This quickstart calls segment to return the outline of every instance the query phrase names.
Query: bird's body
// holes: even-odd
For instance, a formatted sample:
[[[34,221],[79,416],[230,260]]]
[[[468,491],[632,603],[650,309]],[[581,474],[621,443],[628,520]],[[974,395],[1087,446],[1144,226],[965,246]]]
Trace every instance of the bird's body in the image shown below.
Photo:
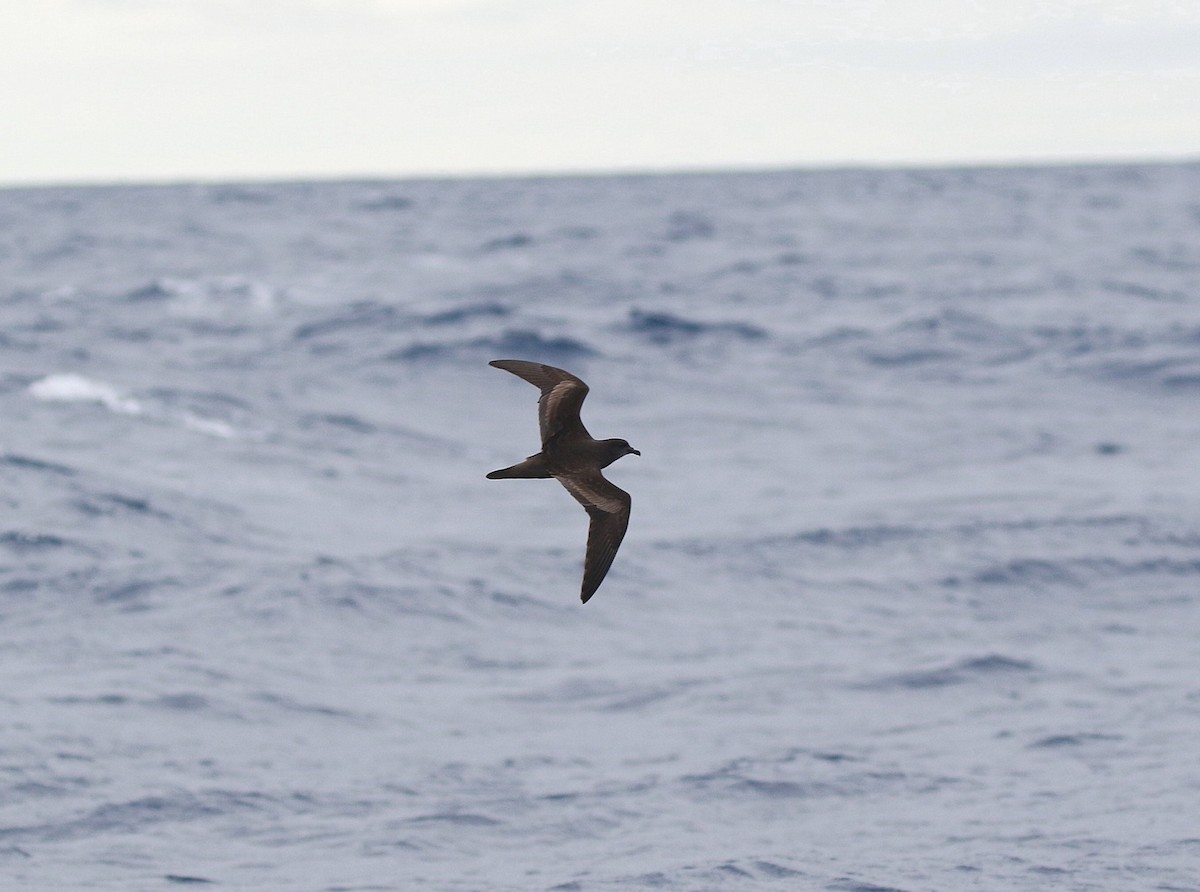
[[[511,372],[539,388],[539,424],[543,450],[515,465],[489,473],[488,479],[525,478],[556,478],[589,513],[590,523],[580,600],[586,603],[595,592],[609,569],[628,526],[631,502],[630,495],[604,478],[600,471],[624,455],[641,454],[622,439],[595,440],[580,421],[580,409],[589,389],[582,380],[563,370],[539,363],[520,360],[494,360],[489,365]]]

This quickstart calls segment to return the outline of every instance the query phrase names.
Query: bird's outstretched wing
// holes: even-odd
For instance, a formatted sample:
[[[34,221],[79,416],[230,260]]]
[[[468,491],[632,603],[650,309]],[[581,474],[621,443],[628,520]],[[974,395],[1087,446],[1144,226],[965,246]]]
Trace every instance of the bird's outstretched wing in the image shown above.
[[[582,504],[590,517],[581,593],[581,602],[586,603],[596,591],[607,574],[628,527],[631,507],[631,496],[604,478],[598,470],[589,474],[557,478],[573,497]]]
[[[588,435],[580,419],[580,409],[588,391],[588,386],[579,378],[563,370],[539,363],[521,360],[493,360],[488,365],[508,371],[539,388],[541,395],[539,402],[539,427],[543,448],[552,440],[563,435]]]

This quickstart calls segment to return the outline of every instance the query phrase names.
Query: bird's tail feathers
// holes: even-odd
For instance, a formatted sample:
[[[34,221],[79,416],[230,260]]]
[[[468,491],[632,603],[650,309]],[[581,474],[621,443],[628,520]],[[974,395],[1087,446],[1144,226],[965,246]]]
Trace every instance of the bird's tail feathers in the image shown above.
[[[531,478],[548,478],[553,477],[546,468],[543,456],[539,453],[515,465],[490,472],[486,475],[488,479]]]

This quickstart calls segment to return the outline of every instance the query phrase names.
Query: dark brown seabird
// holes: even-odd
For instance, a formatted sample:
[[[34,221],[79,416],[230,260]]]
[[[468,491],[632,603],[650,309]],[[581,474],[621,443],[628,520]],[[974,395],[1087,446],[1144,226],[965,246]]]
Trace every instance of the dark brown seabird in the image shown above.
[[[628,526],[631,504],[630,495],[602,477],[601,470],[626,454],[642,455],[624,439],[594,440],[581,422],[580,410],[589,388],[580,378],[560,369],[535,362],[519,360],[493,360],[490,365],[510,372],[539,388],[539,424],[543,450],[515,465],[486,474],[489,479],[520,478],[556,478],[586,510],[590,519],[580,600],[586,603],[598,589],[611,565]]]

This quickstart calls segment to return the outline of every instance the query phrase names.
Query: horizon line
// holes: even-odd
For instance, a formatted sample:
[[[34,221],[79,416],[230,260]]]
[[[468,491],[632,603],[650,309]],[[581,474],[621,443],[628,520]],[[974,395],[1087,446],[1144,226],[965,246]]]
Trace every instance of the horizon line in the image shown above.
[[[855,160],[758,163],[655,165],[620,165],[604,167],[564,167],[496,169],[433,169],[404,172],[266,173],[175,174],[143,177],[81,177],[5,179],[0,174],[0,191],[75,188],[92,188],[317,184],[354,183],[531,180],[708,175],[723,175],[855,171],[934,171],[1048,168],[1190,165],[1200,163],[1200,151],[1177,154],[1144,154],[1089,156],[1027,156],[1007,158],[968,158],[952,160]]]

